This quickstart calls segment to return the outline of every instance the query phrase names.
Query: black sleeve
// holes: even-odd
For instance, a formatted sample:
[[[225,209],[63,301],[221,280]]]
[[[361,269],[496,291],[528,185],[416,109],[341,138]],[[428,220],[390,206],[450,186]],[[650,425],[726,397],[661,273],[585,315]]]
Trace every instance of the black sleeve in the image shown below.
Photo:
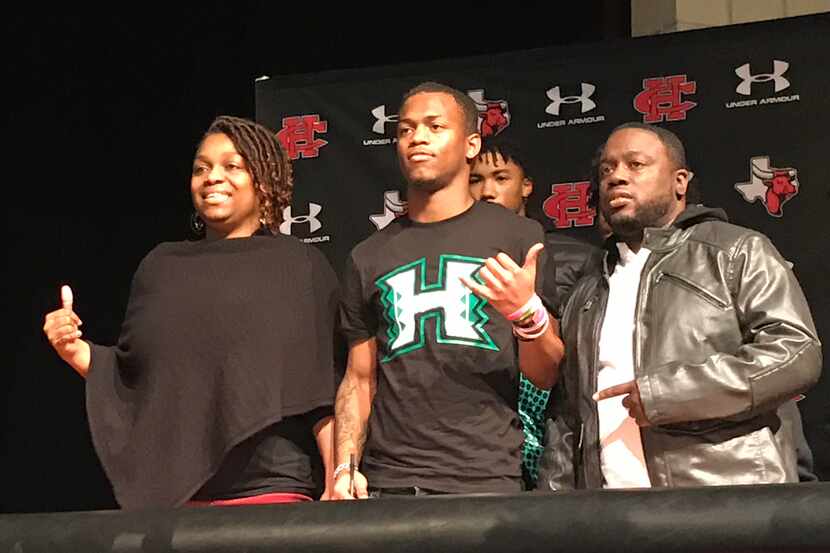
[[[334,416],[334,410],[333,406],[322,406],[324,407],[319,407],[309,412],[304,415],[309,428],[313,431],[314,426],[324,418]]]
[[[334,388],[332,395],[332,400],[339,381],[337,377],[338,373],[338,341],[335,329],[338,307],[340,302],[341,290],[335,273],[325,256],[316,248],[309,246],[313,292],[316,303],[317,314],[316,319],[318,336],[321,341],[319,351],[322,355],[320,362],[322,369],[331,375],[331,384]]]
[[[148,274],[152,274],[157,250],[161,247],[157,246],[146,255],[140,262],[132,279],[127,304],[116,344],[111,346],[100,345],[87,341],[90,345],[91,351],[90,365],[87,376],[87,390],[98,388],[99,384],[103,382],[109,387],[111,378],[117,378],[119,383],[128,387],[132,386],[136,377],[135,369],[126,358],[131,350],[131,334],[137,332],[130,323],[130,316],[141,300],[137,300],[145,291]]]
[[[358,267],[354,260],[353,255],[350,255],[346,263],[344,278],[343,296],[340,303],[339,320],[339,328],[348,346],[375,337],[378,327],[377,318],[363,290],[363,280]]]
[[[94,371],[103,371],[112,372],[118,369],[118,359],[116,353],[116,348],[113,346],[102,346],[86,340],[90,347],[90,363],[87,375],[91,374]]]

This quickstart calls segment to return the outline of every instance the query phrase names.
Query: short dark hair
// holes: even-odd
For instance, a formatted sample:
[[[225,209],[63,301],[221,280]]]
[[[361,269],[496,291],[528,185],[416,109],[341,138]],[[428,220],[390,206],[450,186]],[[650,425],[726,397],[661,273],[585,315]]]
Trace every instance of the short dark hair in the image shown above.
[[[408,99],[420,93],[441,93],[446,94],[452,97],[460,109],[463,115],[465,132],[469,134],[479,133],[478,128],[479,111],[474,101],[466,94],[456,89],[438,82],[428,81],[419,84],[405,93],[400,105],[402,109]]]
[[[680,138],[674,133],[664,128],[649,124],[634,121],[621,124],[613,129],[609,137],[616,132],[627,129],[632,129],[643,130],[655,134],[667,150],[670,158],[675,164],[677,169],[688,169],[686,158],[685,148]]]
[[[492,156],[499,156],[505,163],[512,162],[521,168],[524,174],[529,180],[533,180],[529,174],[528,169],[523,152],[517,143],[511,141],[503,138],[496,136],[488,137],[482,140],[482,146],[479,154],[478,159],[485,162],[488,154]]]
[[[675,163],[675,168],[689,170],[686,158],[685,146],[680,138],[673,132],[661,127],[634,121],[624,123],[616,127],[609,133],[608,137],[619,131],[627,129],[634,129],[646,131],[655,134],[665,148],[669,157]],[[590,177],[592,188],[592,202],[596,205],[600,180],[599,169],[604,149],[608,138],[600,145],[595,152],[591,162],[591,172]],[[690,180],[687,187],[686,198],[686,203],[697,203],[700,198],[699,190]]]

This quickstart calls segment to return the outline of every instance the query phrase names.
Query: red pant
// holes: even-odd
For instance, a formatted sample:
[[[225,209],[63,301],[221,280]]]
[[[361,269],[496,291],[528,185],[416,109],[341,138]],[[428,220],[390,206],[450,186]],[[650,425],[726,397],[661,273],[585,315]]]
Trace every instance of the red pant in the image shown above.
[[[252,505],[277,504],[312,501],[312,498],[302,494],[292,493],[268,493],[259,495],[230,499],[226,499],[203,501],[187,501],[184,506],[198,507],[205,506],[219,506]]]

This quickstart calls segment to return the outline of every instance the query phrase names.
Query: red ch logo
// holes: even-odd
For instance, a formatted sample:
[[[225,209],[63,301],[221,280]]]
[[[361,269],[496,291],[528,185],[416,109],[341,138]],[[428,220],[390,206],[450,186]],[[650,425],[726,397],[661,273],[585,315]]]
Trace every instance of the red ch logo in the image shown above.
[[[678,121],[686,119],[686,112],[695,107],[697,103],[690,101],[682,101],[682,95],[696,93],[696,81],[687,81],[687,75],[675,75],[673,76],[643,79],[643,91],[636,96],[634,102],[635,109],[642,114],[644,123],[656,123],[664,121]]]
[[[294,116],[282,118],[282,129],[276,134],[292,161],[300,157],[307,158],[315,158],[319,156],[319,150],[329,142],[315,137],[317,133],[327,133],[327,121],[321,121],[318,114]]]
[[[556,228],[561,229],[573,227],[580,227],[593,226],[597,211],[589,206],[590,191],[591,185],[587,180],[582,182],[553,184],[551,188],[552,193],[543,203],[542,207],[545,215],[554,221]]]

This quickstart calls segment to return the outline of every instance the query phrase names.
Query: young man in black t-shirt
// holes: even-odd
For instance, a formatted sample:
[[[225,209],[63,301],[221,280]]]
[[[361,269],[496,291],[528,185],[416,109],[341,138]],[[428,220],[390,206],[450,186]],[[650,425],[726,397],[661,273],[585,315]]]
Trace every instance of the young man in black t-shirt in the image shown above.
[[[522,432],[516,410],[518,367],[537,387],[548,388],[555,382],[563,348],[552,319],[534,291],[541,285],[541,270],[536,272],[544,235],[539,224],[497,206],[473,201],[469,191],[470,162],[478,155],[481,143],[475,106],[464,93],[436,83],[423,83],[405,95],[399,114],[398,155],[401,169],[408,182],[409,213],[355,247],[347,263],[340,324],[349,344],[348,366],[336,400],[336,462],[333,498],[366,497],[371,489],[382,494],[435,492],[439,493],[520,492]]]

